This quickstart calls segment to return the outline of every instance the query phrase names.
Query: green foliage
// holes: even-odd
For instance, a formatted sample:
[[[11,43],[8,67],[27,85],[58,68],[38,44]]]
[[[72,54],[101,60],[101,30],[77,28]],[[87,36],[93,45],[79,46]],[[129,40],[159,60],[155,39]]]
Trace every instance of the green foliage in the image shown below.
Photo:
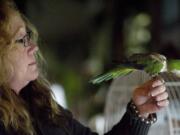
[[[171,70],[169,71],[174,70],[180,70],[180,60],[178,59],[171,59],[169,60],[168,61],[168,70]]]

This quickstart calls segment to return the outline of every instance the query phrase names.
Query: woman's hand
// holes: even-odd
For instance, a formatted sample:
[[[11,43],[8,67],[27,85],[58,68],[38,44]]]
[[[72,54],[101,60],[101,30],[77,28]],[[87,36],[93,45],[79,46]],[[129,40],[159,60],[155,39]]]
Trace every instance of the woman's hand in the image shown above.
[[[167,94],[165,84],[163,79],[159,77],[157,77],[150,80],[140,86],[134,90],[132,99],[134,103],[137,107],[140,113],[143,117],[149,117],[147,116],[151,113],[154,113],[167,106],[168,106],[169,103],[168,98],[168,92]]]

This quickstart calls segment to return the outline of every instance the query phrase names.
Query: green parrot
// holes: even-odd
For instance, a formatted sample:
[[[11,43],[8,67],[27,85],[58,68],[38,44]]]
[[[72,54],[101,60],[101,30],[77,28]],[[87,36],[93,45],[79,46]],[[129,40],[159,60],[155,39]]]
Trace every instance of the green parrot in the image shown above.
[[[177,75],[178,70],[180,75],[180,60],[171,60],[167,61],[166,57],[163,55],[156,53],[152,53],[150,54],[134,54],[131,56],[126,60],[121,63],[114,69],[102,75],[100,75],[90,80],[91,83],[96,84],[116,78],[120,76],[124,76],[129,74],[134,71],[139,70],[143,70],[153,77],[153,76],[157,76],[160,72],[172,72],[176,74]]]

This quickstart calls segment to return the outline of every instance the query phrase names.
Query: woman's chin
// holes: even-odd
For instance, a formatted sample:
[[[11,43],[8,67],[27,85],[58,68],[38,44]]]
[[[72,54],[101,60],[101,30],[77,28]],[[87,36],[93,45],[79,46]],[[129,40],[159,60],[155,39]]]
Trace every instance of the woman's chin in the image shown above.
[[[32,74],[31,75],[31,76],[29,80],[32,81],[36,80],[38,78],[39,74],[39,72],[37,72]]]

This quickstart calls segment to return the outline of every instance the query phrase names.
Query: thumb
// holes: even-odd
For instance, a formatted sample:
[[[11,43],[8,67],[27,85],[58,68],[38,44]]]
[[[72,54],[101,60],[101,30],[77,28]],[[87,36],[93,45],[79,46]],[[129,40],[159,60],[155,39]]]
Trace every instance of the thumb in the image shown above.
[[[154,113],[160,110],[162,108],[160,107],[155,103],[147,103],[145,104],[144,104],[140,106],[138,106],[139,111],[141,115],[149,114]]]
[[[140,114],[143,114],[141,115],[146,114],[155,113],[159,111],[165,107],[168,106],[169,102],[166,98],[165,100],[160,101],[156,101],[152,100],[151,101],[139,106],[138,107]]]

